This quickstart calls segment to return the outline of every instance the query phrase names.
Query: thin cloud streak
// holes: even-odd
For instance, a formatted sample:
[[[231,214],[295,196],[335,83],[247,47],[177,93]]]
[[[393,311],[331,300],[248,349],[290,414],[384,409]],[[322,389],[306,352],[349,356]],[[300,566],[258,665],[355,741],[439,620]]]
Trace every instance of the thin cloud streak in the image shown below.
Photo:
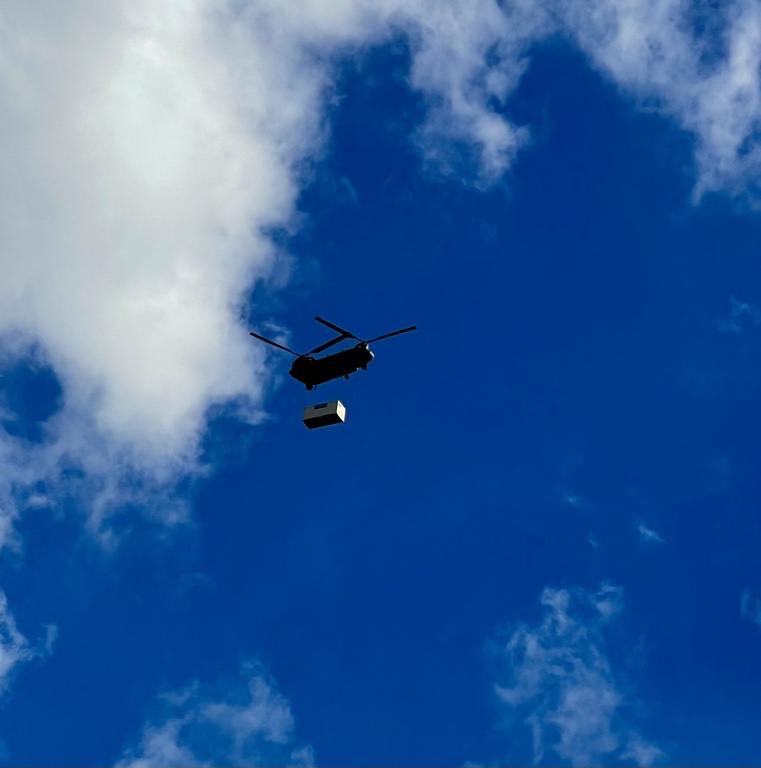
[[[743,592],[741,598],[741,605],[740,614],[741,618],[749,620],[761,627],[761,594],[755,591],[750,588],[746,588]]]
[[[643,521],[640,520],[635,523],[640,538],[640,542],[644,544],[653,543],[661,544],[665,543],[665,539],[653,529],[648,527]]]

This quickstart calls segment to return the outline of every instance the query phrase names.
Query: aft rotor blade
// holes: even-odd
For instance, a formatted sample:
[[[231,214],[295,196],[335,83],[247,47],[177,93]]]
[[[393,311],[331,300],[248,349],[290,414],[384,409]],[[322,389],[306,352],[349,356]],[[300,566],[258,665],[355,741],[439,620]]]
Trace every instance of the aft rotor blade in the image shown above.
[[[307,353],[309,355],[315,354],[321,352],[338,343],[350,337],[346,334],[342,334],[332,340],[321,345]]]
[[[250,331],[250,335],[262,341],[289,353],[293,354],[294,356],[301,357],[301,355],[286,347],[278,343]]]
[[[341,328],[316,315],[315,320],[323,324],[347,338],[353,338],[359,340],[355,335]]]
[[[371,343],[380,340],[398,335],[418,329],[416,326],[412,326],[382,335],[369,340],[365,343]]]

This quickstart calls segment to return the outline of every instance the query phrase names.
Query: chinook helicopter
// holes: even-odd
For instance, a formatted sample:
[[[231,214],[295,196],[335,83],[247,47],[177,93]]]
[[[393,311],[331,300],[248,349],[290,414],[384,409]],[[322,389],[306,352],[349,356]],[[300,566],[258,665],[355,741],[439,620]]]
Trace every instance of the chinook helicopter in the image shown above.
[[[305,354],[300,354],[278,343],[253,332],[250,335],[281,350],[288,352],[296,357],[289,372],[292,377],[305,385],[307,390],[312,390],[315,386],[340,377],[348,379],[350,375],[360,369],[365,370],[374,357],[368,346],[371,343],[415,330],[416,326],[408,327],[367,340],[363,340],[351,333],[320,317],[314,319],[341,335],[317,347]],[[354,339],[358,342],[355,346],[318,359],[313,356],[347,339]]]

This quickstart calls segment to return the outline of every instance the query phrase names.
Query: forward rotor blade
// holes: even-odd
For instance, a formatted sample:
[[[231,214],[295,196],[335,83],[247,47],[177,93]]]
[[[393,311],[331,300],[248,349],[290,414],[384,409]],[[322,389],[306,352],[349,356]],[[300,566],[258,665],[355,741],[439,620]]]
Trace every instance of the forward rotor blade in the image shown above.
[[[301,357],[301,355],[286,347],[278,343],[250,331],[250,335],[264,342],[269,344],[282,350],[290,353],[297,357]]]
[[[398,335],[418,329],[416,326],[412,326],[382,335],[369,340],[365,343],[371,343],[380,340]]]
[[[341,328],[316,315],[315,320],[323,324],[347,338],[353,338],[359,340],[355,335]]]
[[[350,337],[346,334],[342,334],[334,339],[319,346],[307,353],[309,355],[315,354],[321,352],[338,343]]]

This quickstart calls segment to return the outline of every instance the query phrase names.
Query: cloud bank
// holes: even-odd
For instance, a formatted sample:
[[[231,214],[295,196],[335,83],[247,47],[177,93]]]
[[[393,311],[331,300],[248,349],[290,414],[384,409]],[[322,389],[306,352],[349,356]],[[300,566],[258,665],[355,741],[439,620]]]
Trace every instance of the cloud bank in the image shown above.
[[[0,300],[0,342],[7,365],[29,357],[53,371],[62,389],[59,410],[45,422],[42,442],[35,445],[3,432],[0,454],[6,479],[0,544],[8,543],[18,489],[40,482],[78,488],[92,510],[91,527],[98,531],[110,510],[132,500],[144,505],[179,477],[197,472],[199,447],[210,411],[223,407],[250,421],[257,421],[267,374],[262,347],[250,343],[245,329],[251,286],[288,270],[269,234],[274,228],[290,226],[308,160],[319,156],[326,134],[324,118],[336,62],[356,51],[406,33],[415,52],[410,82],[429,96],[431,120],[417,139],[428,154],[446,161],[444,136],[477,145],[484,174],[497,175],[509,165],[523,134],[491,112],[487,99],[514,86],[521,69],[510,57],[486,66],[487,53],[510,38],[512,26],[492,0],[467,3],[346,2],[238,3],[168,0],[159,7],[145,0],[76,0],[58,11],[28,0],[9,0],[0,8]],[[162,496],[154,511],[167,522],[183,519],[183,509]]]
[[[144,726],[137,745],[126,750],[117,765],[121,768],[140,768],[152,766],[255,765],[278,765],[309,766],[313,764],[312,749],[307,746],[297,747],[294,741],[294,720],[288,703],[276,689],[259,664],[250,660],[243,664],[236,679],[205,687],[196,682],[181,691],[164,694],[160,702],[160,717]]]
[[[616,677],[606,653],[603,633],[605,626],[616,619],[622,609],[623,595],[620,588],[605,583],[596,594],[579,589],[545,589],[540,599],[545,612],[541,623],[533,628],[523,625],[514,630],[496,651],[501,674],[495,689],[501,714],[508,723],[521,722],[531,731],[534,759],[538,764],[548,752],[575,766],[591,765],[618,760],[633,761],[638,765],[649,766],[663,757],[662,751],[642,737],[631,723],[627,697]]]
[[[85,478],[93,528],[98,530],[110,510],[131,499],[143,504],[184,475],[197,473],[199,448],[211,410],[225,408],[254,423],[259,417],[267,374],[263,350],[245,334],[251,286],[288,271],[270,235],[273,228],[292,226],[297,197],[329,134],[324,112],[333,95],[335,67],[343,60],[396,38],[407,39],[411,54],[409,85],[423,95],[429,113],[413,138],[429,165],[457,175],[467,166],[483,184],[499,179],[528,140],[530,127],[513,125],[502,109],[528,66],[537,44],[558,35],[576,45],[596,67],[647,109],[659,109],[696,137],[697,193],[725,188],[737,193],[757,190],[759,180],[761,12],[756,2],[741,0],[715,8],[678,0],[591,0],[587,2],[512,0],[293,0],[223,1],[73,0],[62,9],[33,0],[6,0],[0,9],[0,342],[6,361],[33,355],[53,370],[62,388],[59,410],[46,421],[43,440],[35,446],[4,432],[0,452],[4,478],[0,543],[9,543],[18,487]],[[183,519],[183,509],[163,496],[154,513],[168,522]]]

